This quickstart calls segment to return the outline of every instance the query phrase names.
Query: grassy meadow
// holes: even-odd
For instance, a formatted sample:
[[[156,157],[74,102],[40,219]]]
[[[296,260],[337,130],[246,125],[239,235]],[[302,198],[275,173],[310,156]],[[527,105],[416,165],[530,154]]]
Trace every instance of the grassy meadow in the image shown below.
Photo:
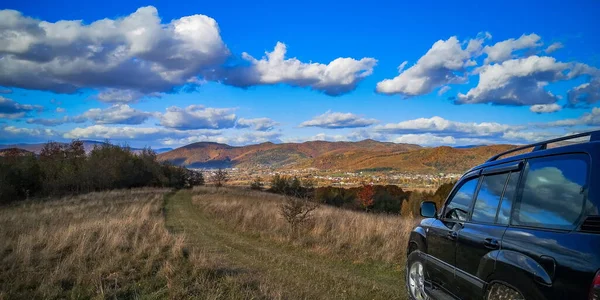
[[[218,191],[209,187],[198,187],[193,198],[193,203],[197,208],[209,213],[211,217],[240,231],[260,236],[265,239],[281,242],[287,242],[326,255],[336,255],[360,261],[381,261],[400,264],[406,256],[406,248],[410,232],[417,221],[412,218],[403,218],[396,215],[365,213],[322,205],[314,211],[298,237],[291,239],[289,225],[281,216],[281,203],[285,201],[285,196],[242,189],[222,189]]]
[[[291,237],[288,225],[279,213],[284,196],[243,189],[200,187],[193,190],[172,191],[168,189],[151,188],[98,192],[43,201],[28,201],[0,207],[0,299],[293,299],[406,299],[404,284],[404,260],[408,233],[415,220],[380,214],[370,214],[324,206],[318,207],[296,237]]]

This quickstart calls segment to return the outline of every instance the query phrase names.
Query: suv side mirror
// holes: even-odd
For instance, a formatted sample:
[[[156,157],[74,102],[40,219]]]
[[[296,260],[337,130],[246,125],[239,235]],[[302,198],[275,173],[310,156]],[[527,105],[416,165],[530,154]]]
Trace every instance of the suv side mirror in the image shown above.
[[[429,201],[424,201],[423,203],[422,201],[420,208],[420,212],[421,216],[428,218],[435,218],[436,216],[437,210],[435,202]]]

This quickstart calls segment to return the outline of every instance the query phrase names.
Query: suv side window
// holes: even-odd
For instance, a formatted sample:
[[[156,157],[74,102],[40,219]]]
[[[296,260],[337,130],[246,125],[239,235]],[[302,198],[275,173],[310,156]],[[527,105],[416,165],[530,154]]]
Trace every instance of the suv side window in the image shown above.
[[[588,171],[588,156],[583,154],[570,154],[558,156],[532,159],[528,161],[528,168],[524,176],[523,190],[521,198],[515,205],[511,224],[527,226],[569,230],[573,229],[581,216],[586,199]]]
[[[470,207],[473,200],[474,193],[478,183],[478,176],[473,178],[469,179],[464,183],[462,185],[450,200],[446,207],[444,214],[444,218],[449,219],[461,221],[466,221],[468,217]]]
[[[499,203],[503,194],[506,183],[508,179],[509,173],[504,173],[502,174],[498,174],[486,175],[483,177],[481,185],[477,194],[477,197],[471,219],[475,222],[494,223]]]
[[[510,217],[512,205],[515,197],[519,180],[520,172],[511,172],[504,193],[502,197],[502,201],[499,208],[496,221],[498,224],[507,225],[509,224]]]

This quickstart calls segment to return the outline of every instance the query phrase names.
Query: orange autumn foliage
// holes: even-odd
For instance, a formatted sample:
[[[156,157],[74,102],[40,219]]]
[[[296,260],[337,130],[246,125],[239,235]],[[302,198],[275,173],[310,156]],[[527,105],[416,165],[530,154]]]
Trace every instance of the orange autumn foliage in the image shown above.
[[[374,199],[375,191],[373,185],[364,184],[358,192],[357,197],[360,203],[361,207],[367,210],[374,205]]]

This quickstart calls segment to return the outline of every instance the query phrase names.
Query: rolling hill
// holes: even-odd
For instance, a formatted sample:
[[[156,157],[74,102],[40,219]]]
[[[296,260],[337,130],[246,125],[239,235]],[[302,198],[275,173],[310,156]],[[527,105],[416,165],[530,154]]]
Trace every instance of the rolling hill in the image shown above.
[[[308,166],[317,158],[326,155],[332,155],[355,152],[395,153],[404,152],[422,148],[418,145],[377,142],[373,140],[366,140],[358,142],[337,142],[315,141],[300,143],[289,143],[275,144],[270,142],[252,145],[237,147],[211,142],[201,142],[188,145],[159,155],[159,160],[168,160],[175,164],[198,168],[223,167],[270,167],[279,168],[295,166]]]
[[[4,149],[0,149],[0,157],[9,156],[20,156],[31,155],[35,155],[33,152],[18,148],[2,148]]]
[[[357,142],[337,142],[315,141],[300,143],[284,143],[280,144],[266,143],[238,147],[210,142],[201,142],[188,145],[159,155],[159,160],[171,162],[175,164],[195,168],[238,167],[243,168],[270,167],[278,169],[305,168],[315,168],[323,170],[332,170],[353,171],[369,169],[389,169],[414,173],[463,172],[471,167],[484,161],[492,155],[514,147],[510,145],[500,145],[459,148],[446,147],[426,148],[417,145],[388,143],[371,140],[364,140]]]

